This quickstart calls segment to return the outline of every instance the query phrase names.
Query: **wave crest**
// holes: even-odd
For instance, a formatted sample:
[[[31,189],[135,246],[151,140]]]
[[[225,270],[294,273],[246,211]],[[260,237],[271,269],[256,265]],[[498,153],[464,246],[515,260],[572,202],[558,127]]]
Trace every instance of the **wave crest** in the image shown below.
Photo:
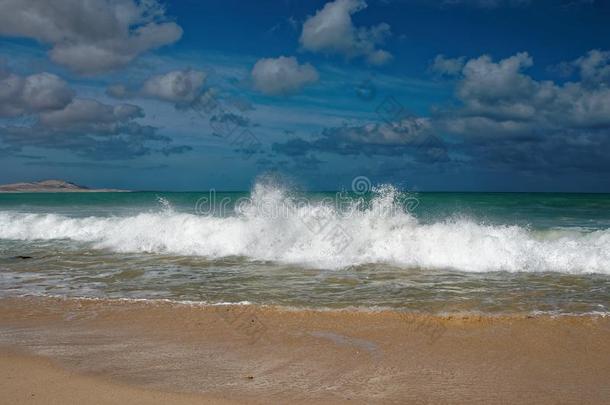
[[[241,256],[254,260],[266,260],[333,269],[362,264],[385,263],[401,267],[416,267],[430,269],[451,269],[474,272],[497,271],[551,271],[571,273],[610,273],[610,229],[587,232],[580,230],[561,230],[538,232],[519,226],[481,224],[469,219],[448,219],[429,224],[420,223],[411,213],[404,196],[391,186],[376,187],[372,200],[351,200],[341,208],[324,201],[305,204],[285,188],[263,183],[254,186],[250,198],[240,203],[232,214],[224,217],[197,215],[175,212],[165,200],[161,212],[146,212],[126,217],[100,217],[74,218],[53,214],[32,214],[0,212],[0,239],[41,240],[64,239],[90,243],[95,247],[120,252],[146,252],[179,255],[195,255],[213,258]],[[411,206],[418,200],[407,196]]]

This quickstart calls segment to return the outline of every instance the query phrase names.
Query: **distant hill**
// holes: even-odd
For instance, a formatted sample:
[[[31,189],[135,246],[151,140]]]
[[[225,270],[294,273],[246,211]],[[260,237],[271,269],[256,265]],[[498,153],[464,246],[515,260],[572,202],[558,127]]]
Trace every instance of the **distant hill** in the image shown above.
[[[92,189],[69,182],[61,180],[56,180],[52,179],[50,180],[46,180],[35,182],[28,182],[0,185],[0,192],[121,192],[127,190],[105,189]]]

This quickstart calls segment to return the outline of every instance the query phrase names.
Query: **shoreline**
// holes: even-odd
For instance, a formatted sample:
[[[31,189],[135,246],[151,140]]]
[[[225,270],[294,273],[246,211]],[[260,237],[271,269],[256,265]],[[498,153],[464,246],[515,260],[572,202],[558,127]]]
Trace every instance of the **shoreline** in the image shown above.
[[[61,367],[59,371],[95,378],[83,384],[102,384],[104,390],[113,390],[104,384],[124,384],[129,388],[157,393],[193,395],[205,402],[207,398],[248,403],[501,403],[507,402],[566,403],[603,403],[610,393],[605,382],[610,376],[610,319],[602,316],[486,316],[482,315],[440,316],[408,313],[292,310],[288,311],[250,305],[201,306],[119,301],[29,298],[0,298],[0,345],[9,351],[48,358]],[[44,366],[27,363],[31,370],[42,370]],[[190,403],[180,397],[175,403]],[[0,369],[5,370],[7,365],[0,363]],[[19,359],[17,367],[25,367]]]
[[[307,306],[276,304],[264,304],[247,301],[239,301],[215,302],[166,298],[103,297],[24,294],[4,297],[0,297],[0,302],[7,300],[37,300],[61,303],[61,302],[110,304],[145,305],[153,307],[163,305],[187,308],[199,308],[203,310],[211,310],[226,307],[249,307],[267,311],[292,313],[297,312],[316,313],[395,314],[399,316],[429,317],[441,320],[462,319],[479,319],[484,318],[495,319],[558,318],[576,318],[580,317],[591,318],[610,318],[610,311],[571,312],[545,311],[538,310],[534,311],[519,311],[509,310],[505,312],[501,311],[488,312],[475,310],[452,310],[440,312],[436,312],[405,307],[376,306],[351,305],[334,307],[326,306]]]

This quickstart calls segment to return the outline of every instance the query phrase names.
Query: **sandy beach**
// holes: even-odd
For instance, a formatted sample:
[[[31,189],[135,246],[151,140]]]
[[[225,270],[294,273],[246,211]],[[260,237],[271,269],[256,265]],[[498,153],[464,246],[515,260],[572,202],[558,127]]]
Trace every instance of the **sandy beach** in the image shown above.
[[[610,405],[610,19],[610,0],[379,0],[261,1],[99,0],[0,0],[0,405],[35,404],[459,405]]]
[[[83,376],[63,369],[52,363],[49,359],[25,355],[3,350],[0,359],[0,375],[2,395],[1,403],[12,404],[65,404],[74,403],[107,404],[125,403],[134,404],[165,404],[169,403],[184,404],[235,404],[236,402],[209,397],[203,394],[195,395],[181,394],[142,389],[101,378]]]
[[[247,306],[206,306],[163,302],[139,302],[120,300],[70,300],[46,298],[5,298],[0,301],[1,387],[4,403],[76,403],[84,397],[91,403],[306,403],[605,403],[610,397],[607,381],[610,375],[610,322],[607,318],[591,316],[495,316],[461,315],[443,316],[417,315],[388,311],[316,311]]]

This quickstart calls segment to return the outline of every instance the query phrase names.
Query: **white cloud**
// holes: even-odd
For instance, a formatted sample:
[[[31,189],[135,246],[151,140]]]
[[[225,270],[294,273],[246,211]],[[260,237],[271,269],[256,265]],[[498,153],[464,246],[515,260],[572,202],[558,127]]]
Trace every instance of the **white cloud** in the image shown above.
[[[155,98],[165,101],[175,103],[189,103],[196,99],[199,95],[206,79],[206,74],[201,71],[188,69],[186,70],[180,70],[172,71],[162,75],[156,75],[151,77],[144,82],[140,94],[146,97]]]
[[[111,84],[106,90],[106,94],[111,97],[119,99],[123,99],[131,97],[132,95],[125,85],[121,84]]]
[[[495,64],[490,57],[486,55],[467,61],[462,71],[464,78],[458,88],[458,94],[461,99],[483,103],[500,99],[504,101],[526,97],[532,94],[535,84],[531,78],[521,73],[522,69],[532,66],[534,61],[527,53],[523,52],[502,60]]]
[[[206,92],[204,87],[207,76],[206,72],[190,69],[170,71],[166,73],[152,76],[147,79],[136,87],[129,87],[119,83],[110,85],[106,90],[106,94],[111,97],[119,99],[128,99],[140,97],[155,99],[173,104],[178,108],[183,108],[192,107],[199,103],[203,103],[206,97],[211,97],[210,90]]]
[[[460,74],[465,62],[465,57],[453,58],[446,58],[444,55],[440,54],[435,57],[430,66],[430,71],[439,75],[444,76],[455,76]]]
[[[474,136],[511,134],[516,135],[530,135],[560,131],[570,129],[610,129],[610,89],[604,83],[606,66],[596,53],[590,53],[576,61],[581,65],[581,82],[569,82],[559,85],[550,81],[537,81],[522,71],[533,65],[533,59],[526,53],[520,53],[496,62],[486,55],[470,60],[463,66],[461,79],[457,86],[457,96],[463,106],[450,112],[450,118],[445,121],[446,126],[450,131]]]
[[[0,3],[0,35],[31,38],[51,46],[50,57],[55,62],[83,74],[95,74],[124,66],[142,53],[176,41],[182,36],[182,29],[173,22],[167,21],[163,9],[156,0],[134,1],[136,0],[58,0],[50,1],[28,0],[5,0]]]
[[[19,151],[28,146],[41,148],[64,149],[71,150],[80,155],[100,159],[104,158],[119,159],[130,158],[156,152],[165,154],[186,152],[191,149],[185,145],[172,146],[170,138],[158,134],[155,127],[140,124],[137,120],[145,115],[139,106],[128,104],[108,105],[92,99],[78,98],[65,81],[53,74],[45,72],[26,76],[0,71],[0,118],[10,118],[4,123],[0,124],[0,144],[8,146],[2,150]],[[13,118],[25,117],[25,121],[15,125]]]
[[[12,73],[4,72],[0,72],[0,117],[13,117],[64,108],[73,98],[75,93],[69,88],[67,83],[57,76],[49,73],[43,73],[35,74],[23,77]]]
[[[591,50],[586,55],[575,60],[572,64],[579,69],[581,78],[587,85],[596,86],[606,86],[610,85],[610,51]]]
[[[382,65],[388,63],[393,58],[391,54],[387,51],[379,49],[373,51],[367,55],[367,60],[370,64],[375,65]]]
[[[429,118],[419,117],[407,117],[391,123],[374,123],[361,126],[345,127],[336,128],[335,132],[350,142],[361,144],[384,145],[398,146],[399,145],[412,145],[431,135],[431,126]]]
[[[370,155],[397,156],[412,155],[416,161],[429,163],[436,162],[445,162],[449,160],[446,146],[443,141],[434,134],[430,119],[421,117],[403,117],[393,122],[373,123],[364,125],[332,127],[325,128],[316,139],[293,138],[283,143],[275,143],[272,148],[276,152],[294,157],[299,156],[305,156],[312,152],[333,153],[341,155]]]
[[[116,133],[120,125],[144,116],[142,109],[137,106],[128,104],[110,105],[104,104],[92,99],[80,99],[75,99],[63,109],[42,113],[39,118],[39,124],[46,128],[52,128],[59,129],[65,132],[90,133]]]
[[[354,26],[351,16],[367,7],[365,0],[336,0],[328,3],[305,21],[300,39],[301,46],[308,51],[343,55],[349,58],[364,56],[369,63],[379,65],[386,63],[393,57],[389,52],[377,48],[390,34],[390,27],[386,22],[368,28]]]
[[[607,51],[593,51],[570,63],[579,68],[581,81],[557,82],[535,79],[526,71],[535,63],[528,53],[519,53],[498,61],[486,55],[442,66],[442,72],[451,71],[456,77],[455,100],[443,110],[436,109],[430,118],[410,117],[363,125],[324,128],[319,137],[297,137],[271,146],[274,152],[289,156],[308,156],[313,153],[326,153],[340,155],[376,155],[399,156],[413,154],[416,161],[455,164],[454,168],[483,167],[516,172],[559,174],[574,171],[580,171],[599,174],[610,172],[608,156],[610,149],[610,89],[606,82]]]
[[[281,56],[277,58],[264,58],[257,61],[252,70],[251,74],[255,88],[263,93],[270,95],[277,95],[294,93],[298,91],[306,85],[318,81],[319,75],[315,68],[309,64],[299,64],[295,57],[287,57]]]
[[[184,145],[173,146],[169,137],[158,134],[156,127],[140,124],[137,120],[145,115],[139,106],[128,104],[108,105],[92,99],[74,98],[70,103],[60,109],[45,111],[34,116],[35,120],[29,125],[9,126],[0,126],[0,140],[13,151],[19,151],[26,147],[30,147],[70,150],[78,155],[96,159],[128,159],[153,153],[170,154],[188,152],[191,148]]]

